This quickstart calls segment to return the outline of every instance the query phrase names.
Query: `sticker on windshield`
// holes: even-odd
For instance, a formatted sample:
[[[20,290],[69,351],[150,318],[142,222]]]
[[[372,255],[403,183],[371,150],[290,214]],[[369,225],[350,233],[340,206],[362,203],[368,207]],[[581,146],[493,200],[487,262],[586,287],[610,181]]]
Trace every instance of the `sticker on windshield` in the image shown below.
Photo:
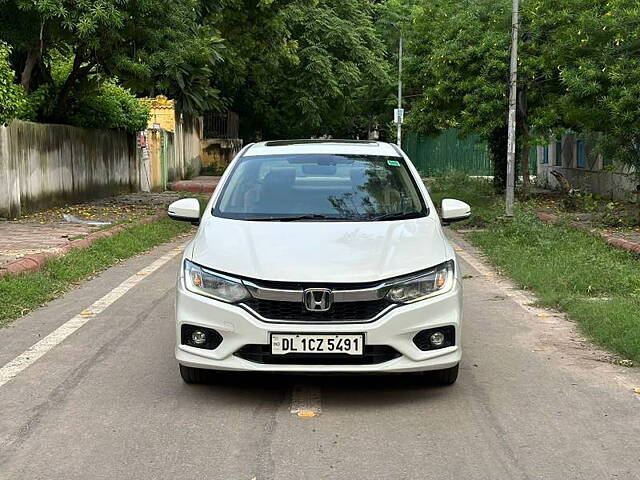
[[[389,160],[387,161],[388,165],[392,166],[397,167],[401,165],[400,162],[393,160]]]

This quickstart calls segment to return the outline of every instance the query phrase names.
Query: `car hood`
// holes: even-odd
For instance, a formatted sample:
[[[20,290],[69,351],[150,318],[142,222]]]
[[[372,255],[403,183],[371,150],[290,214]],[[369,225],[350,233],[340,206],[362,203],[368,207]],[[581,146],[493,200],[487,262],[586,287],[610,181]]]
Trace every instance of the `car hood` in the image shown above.
[[[447,245],[438,221],[431,217],[397,221],[359,222],[280,222],[232,220],[206,216],[192,243],[190,255],[193,262],[217,271],[254,279],[294,282],[358,283],[376,281],[426,269],[447,260]]]

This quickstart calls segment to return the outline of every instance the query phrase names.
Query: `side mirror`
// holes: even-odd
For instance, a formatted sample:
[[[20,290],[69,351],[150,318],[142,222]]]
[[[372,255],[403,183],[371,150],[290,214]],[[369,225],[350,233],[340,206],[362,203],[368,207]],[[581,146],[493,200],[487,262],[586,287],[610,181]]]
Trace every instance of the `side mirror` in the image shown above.
[[[194,225],[198,225],[200,221],[200,204],[198,200],[194,198],[184,198],[171,203],[168,208],[168,216],[173,220],[190,222]]]
[[[441,209],[441,218],[443,223],[447,224],[458,221],[468,219],[471,214],[471,208],[467,203],[453,199],[443,199]]]

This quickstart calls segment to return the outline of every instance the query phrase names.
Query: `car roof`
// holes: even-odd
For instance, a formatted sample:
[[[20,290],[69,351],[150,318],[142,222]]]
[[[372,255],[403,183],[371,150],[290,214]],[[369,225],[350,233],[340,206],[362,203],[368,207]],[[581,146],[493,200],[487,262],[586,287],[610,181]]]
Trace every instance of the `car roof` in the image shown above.
[[[280,140],[261,142],[252,145],[244,152],[244,156],[284,155],[291,154],[340,154],[363,155],[386,156],[401,157],[401,155],[395,146],[384,142],[363,140],[339,140],[329,139],[325,140],[315,139],[301,140]]]

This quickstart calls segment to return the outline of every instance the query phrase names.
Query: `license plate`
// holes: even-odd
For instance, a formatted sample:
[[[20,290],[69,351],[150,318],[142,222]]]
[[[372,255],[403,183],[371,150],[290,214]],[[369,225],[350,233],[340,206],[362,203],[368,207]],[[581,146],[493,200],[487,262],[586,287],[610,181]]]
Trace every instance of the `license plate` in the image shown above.
[[[271,344],[272,354],[277,355],[282,355],[290,353],[312,353],[325,354],[336,353],[352,355],[362,355],[364,344],[364,334],[271,334]]]

